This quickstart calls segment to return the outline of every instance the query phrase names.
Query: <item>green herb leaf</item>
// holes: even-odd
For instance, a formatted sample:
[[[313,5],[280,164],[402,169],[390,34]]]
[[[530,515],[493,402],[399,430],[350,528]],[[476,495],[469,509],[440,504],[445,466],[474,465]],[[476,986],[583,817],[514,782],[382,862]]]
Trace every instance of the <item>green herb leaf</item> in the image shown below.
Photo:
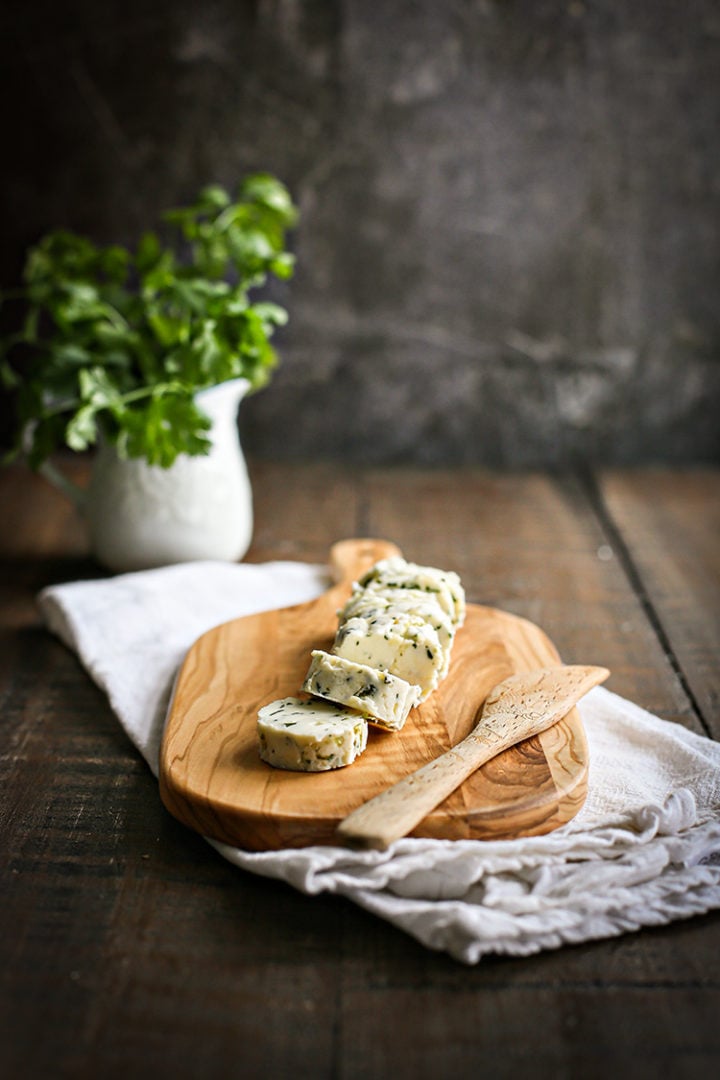
[[[290,226],[295,223],[297,214],[288,191],[283,184],[269,174],[261,173],[247,177],[240,186],[239,195],[240,199],[263,205],[278,214],[285,225]]]
[[[97,409],[92,405],[84,405],[76,412],[68,423],[65,429],[65,441],[70,448],[77,451],[85,450],[96,441],[98,432],[96,415]]]

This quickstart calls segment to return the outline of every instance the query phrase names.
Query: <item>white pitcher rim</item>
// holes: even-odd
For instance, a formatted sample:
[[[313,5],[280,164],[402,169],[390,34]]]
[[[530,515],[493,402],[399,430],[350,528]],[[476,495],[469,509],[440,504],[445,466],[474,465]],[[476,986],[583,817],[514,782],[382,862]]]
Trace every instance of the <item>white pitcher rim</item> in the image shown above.
[[[249,380],[245,377],[237,377],[237,378],[225,381],[203,389],[198,391],[195,396],[198,401],[205,397],[229,390],[232,388],[247,391],[251,385]]]

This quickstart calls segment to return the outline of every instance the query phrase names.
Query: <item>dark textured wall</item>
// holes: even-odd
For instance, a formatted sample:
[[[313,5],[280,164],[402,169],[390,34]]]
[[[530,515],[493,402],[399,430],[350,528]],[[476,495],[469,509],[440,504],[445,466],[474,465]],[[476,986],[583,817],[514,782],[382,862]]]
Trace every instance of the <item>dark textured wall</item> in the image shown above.
[[[203,0],[28,3],[5,5],[1,50],[5,133],[3,280],[16,278],[24,246],[46,228],[65,224],[103,239],[132,240],[163,209],[191,196],[212,179],[232,186],[246,170],[269,169],[287,181],[302,209],[296,279],[279,293],[293,317],[281,341],[283,364],[270,387],[243,406],[244,443],[257,454],[312,457],[327,454],[358,460],[477,461],[508,464],[710,458],[720,450],[720,358],[718,354],[718,87],[720,12],[714,0],[597,0],[464,0],[372,3],[367,0]]]

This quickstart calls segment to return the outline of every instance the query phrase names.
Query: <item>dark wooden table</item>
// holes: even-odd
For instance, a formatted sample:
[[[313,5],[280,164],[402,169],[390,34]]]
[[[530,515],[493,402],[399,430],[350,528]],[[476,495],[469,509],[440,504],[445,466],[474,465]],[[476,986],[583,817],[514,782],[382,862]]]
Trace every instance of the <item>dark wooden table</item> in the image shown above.
[[[489,958],[471,969],[433,952],[348,902],[325,895],[311,899],[282,884],[238,872],[163,810],[153,777],[128,743],[106,702],[69,652],[42,628],[33,599],[46,584],[101,574],[87,555],[81,526],[62,497],[18,467],[0,473],[2,777],[2,980],[0,1072],[7,1077],[338,1077],[348,1080],[364,1077],[708,1077],[720,1074],[720,914],[524,959]],[[720,474],[710,469],[558,475],[295,466],[258,463],[253,468],[257,526],[249,559],[290,558],[321,562],[331,541],[347,535],[376,535],[395,540],[412,559],[458,569],[471,599],[525,615],[545,627],[567,662],[597,662],[612,668],[610,688],[696,731],[720,738]]]

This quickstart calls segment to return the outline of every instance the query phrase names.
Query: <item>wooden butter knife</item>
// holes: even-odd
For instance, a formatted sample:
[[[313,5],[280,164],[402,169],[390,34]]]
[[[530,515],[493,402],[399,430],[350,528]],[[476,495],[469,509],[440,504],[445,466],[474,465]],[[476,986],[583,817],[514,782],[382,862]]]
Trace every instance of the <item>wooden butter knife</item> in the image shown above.
[[[539,734],[563,718],[588,691],[605,680],[610,673],[605,667],[570,665],[535,670],[510,676],[492,690],[483,705],[479,722],[467,737],[443,754],[352,811],[338,826],[337,835],[340,840],[356,847],[382,849],[409,833],[432,810],[483,764],[506,749],[526,739]]]

